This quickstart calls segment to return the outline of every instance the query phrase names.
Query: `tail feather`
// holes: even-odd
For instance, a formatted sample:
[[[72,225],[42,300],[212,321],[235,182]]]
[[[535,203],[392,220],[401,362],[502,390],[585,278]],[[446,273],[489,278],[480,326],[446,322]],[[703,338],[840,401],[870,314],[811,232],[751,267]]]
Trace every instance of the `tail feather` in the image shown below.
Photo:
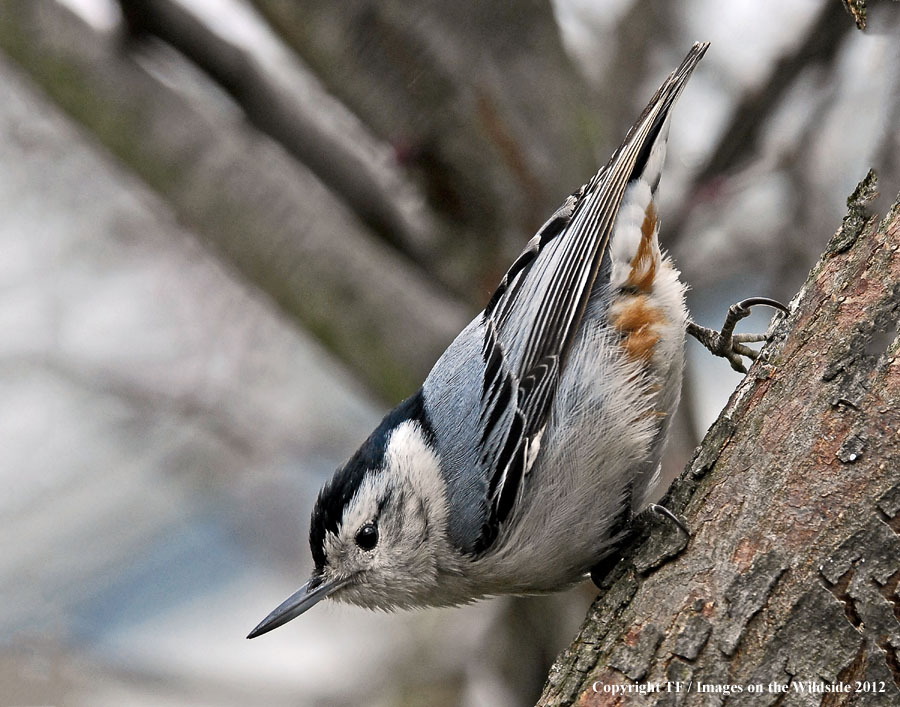
[[[630,131],[629,136],[646,127],[646,120],[652,120],[629,176],[610,239],[611,285],[616,289],[623,289],[637,293],[651,290],[662,257],[658,241],[658,219],[655,198],[665,158],[671,108],[681,93],[692,71],[707,49],[709,43],[696,43],[679,67],[660,88]]]

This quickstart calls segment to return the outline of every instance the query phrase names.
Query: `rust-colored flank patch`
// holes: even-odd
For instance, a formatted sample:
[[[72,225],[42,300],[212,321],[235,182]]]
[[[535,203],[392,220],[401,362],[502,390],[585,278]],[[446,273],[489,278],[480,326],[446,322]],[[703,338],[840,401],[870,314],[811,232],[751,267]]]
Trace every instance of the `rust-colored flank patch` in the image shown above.
[[[630,357],[638,359],[644,359],[652,356],[654,348],[661,338],[654,327],[665,322],[662,312],[657,308],[651,305],[646,295],[636,295],[620,301],[622,306],[616,307],[613,323],[616,328],[625,335],[623,346]]]
[[[631,269],[625,286],[644,292],[649,292],[652,287],[656,273],[657,264],[653,248],[653,236],[657,223],[657,215],[655,203],[651,200],[646,208],[645,215],[641,228],[641,240],[637,251],[631,263]]]
[[[652,289],[657,269],[657,261],[653,248],[653,235],[657,225],[657,216],[655,203],[651,200],[647,207],[641,229],[641,240],[637,251],[631,262],[631,269],[623,290],[644,294],[625,295],[614,308],[613,324],[625,337],[622,344],[629,357],[636,359],[647,359],[653,355],[654,349],[660,338],[656,326],[666,322],[662,311],[651,304],[647,295]]]

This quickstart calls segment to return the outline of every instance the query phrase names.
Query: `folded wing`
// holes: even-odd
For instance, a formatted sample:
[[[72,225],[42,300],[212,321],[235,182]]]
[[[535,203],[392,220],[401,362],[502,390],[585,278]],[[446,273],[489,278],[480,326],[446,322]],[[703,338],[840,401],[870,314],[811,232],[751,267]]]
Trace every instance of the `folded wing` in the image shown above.
[[[707,44],[695,44],[680,66],[659,89],[608,164],[566,202],[540,230],[506,274],[482,315],[483,333],[482,354],[485,370],[480,412],[481,465],[487,474],[487,514],[474,549],[477,554],[490,548],[513,509],[520,488],[536,456],[566,358],[593,289],[627,183],[641,175],[673,105],[698,61],[706,51]]]

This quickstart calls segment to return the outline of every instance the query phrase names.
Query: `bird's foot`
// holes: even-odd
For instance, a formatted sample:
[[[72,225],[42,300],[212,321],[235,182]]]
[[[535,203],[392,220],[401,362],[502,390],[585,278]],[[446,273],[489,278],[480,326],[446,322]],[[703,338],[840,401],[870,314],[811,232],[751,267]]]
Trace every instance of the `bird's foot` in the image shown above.
[[[758,356],[758,352],[745,344],[750,343],[768,341],[768,334],[734,334],[734,328],[738,322],[749,315],[753,306],[763,305],[775,308],[786,313],[790,312],[786,306],[775,300],[763,297],[756,297],[746,299],[730,306],[721,331],[717,331],[701,326],[690,320],[687,323],[687,333],[694,337],[713,354],[727,359],[734,370],[743,373],[747,372],[742,356],[754,361]]]

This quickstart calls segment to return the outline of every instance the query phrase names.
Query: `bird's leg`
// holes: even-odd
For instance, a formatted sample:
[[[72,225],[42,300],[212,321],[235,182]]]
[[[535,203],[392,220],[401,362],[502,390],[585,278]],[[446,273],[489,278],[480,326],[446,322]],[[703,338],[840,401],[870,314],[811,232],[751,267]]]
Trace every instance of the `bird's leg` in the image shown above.
[[[763,297],[755,297],[746,299],[730,306],[721,331],[716,331],[699,325],[689,319],[687,323],[687,333],[694,337],[713,354],[727,359],[734,370],[743,373],[747,372],[741,356],[754,360],[758,357],[758,352],[744,344],[765,341],[769,338],[764,334],[734,334],[734,328],[739,321],[749,315],[752,307],[758,305],[766,305],[788,313],[788,308],[775,300]]]

